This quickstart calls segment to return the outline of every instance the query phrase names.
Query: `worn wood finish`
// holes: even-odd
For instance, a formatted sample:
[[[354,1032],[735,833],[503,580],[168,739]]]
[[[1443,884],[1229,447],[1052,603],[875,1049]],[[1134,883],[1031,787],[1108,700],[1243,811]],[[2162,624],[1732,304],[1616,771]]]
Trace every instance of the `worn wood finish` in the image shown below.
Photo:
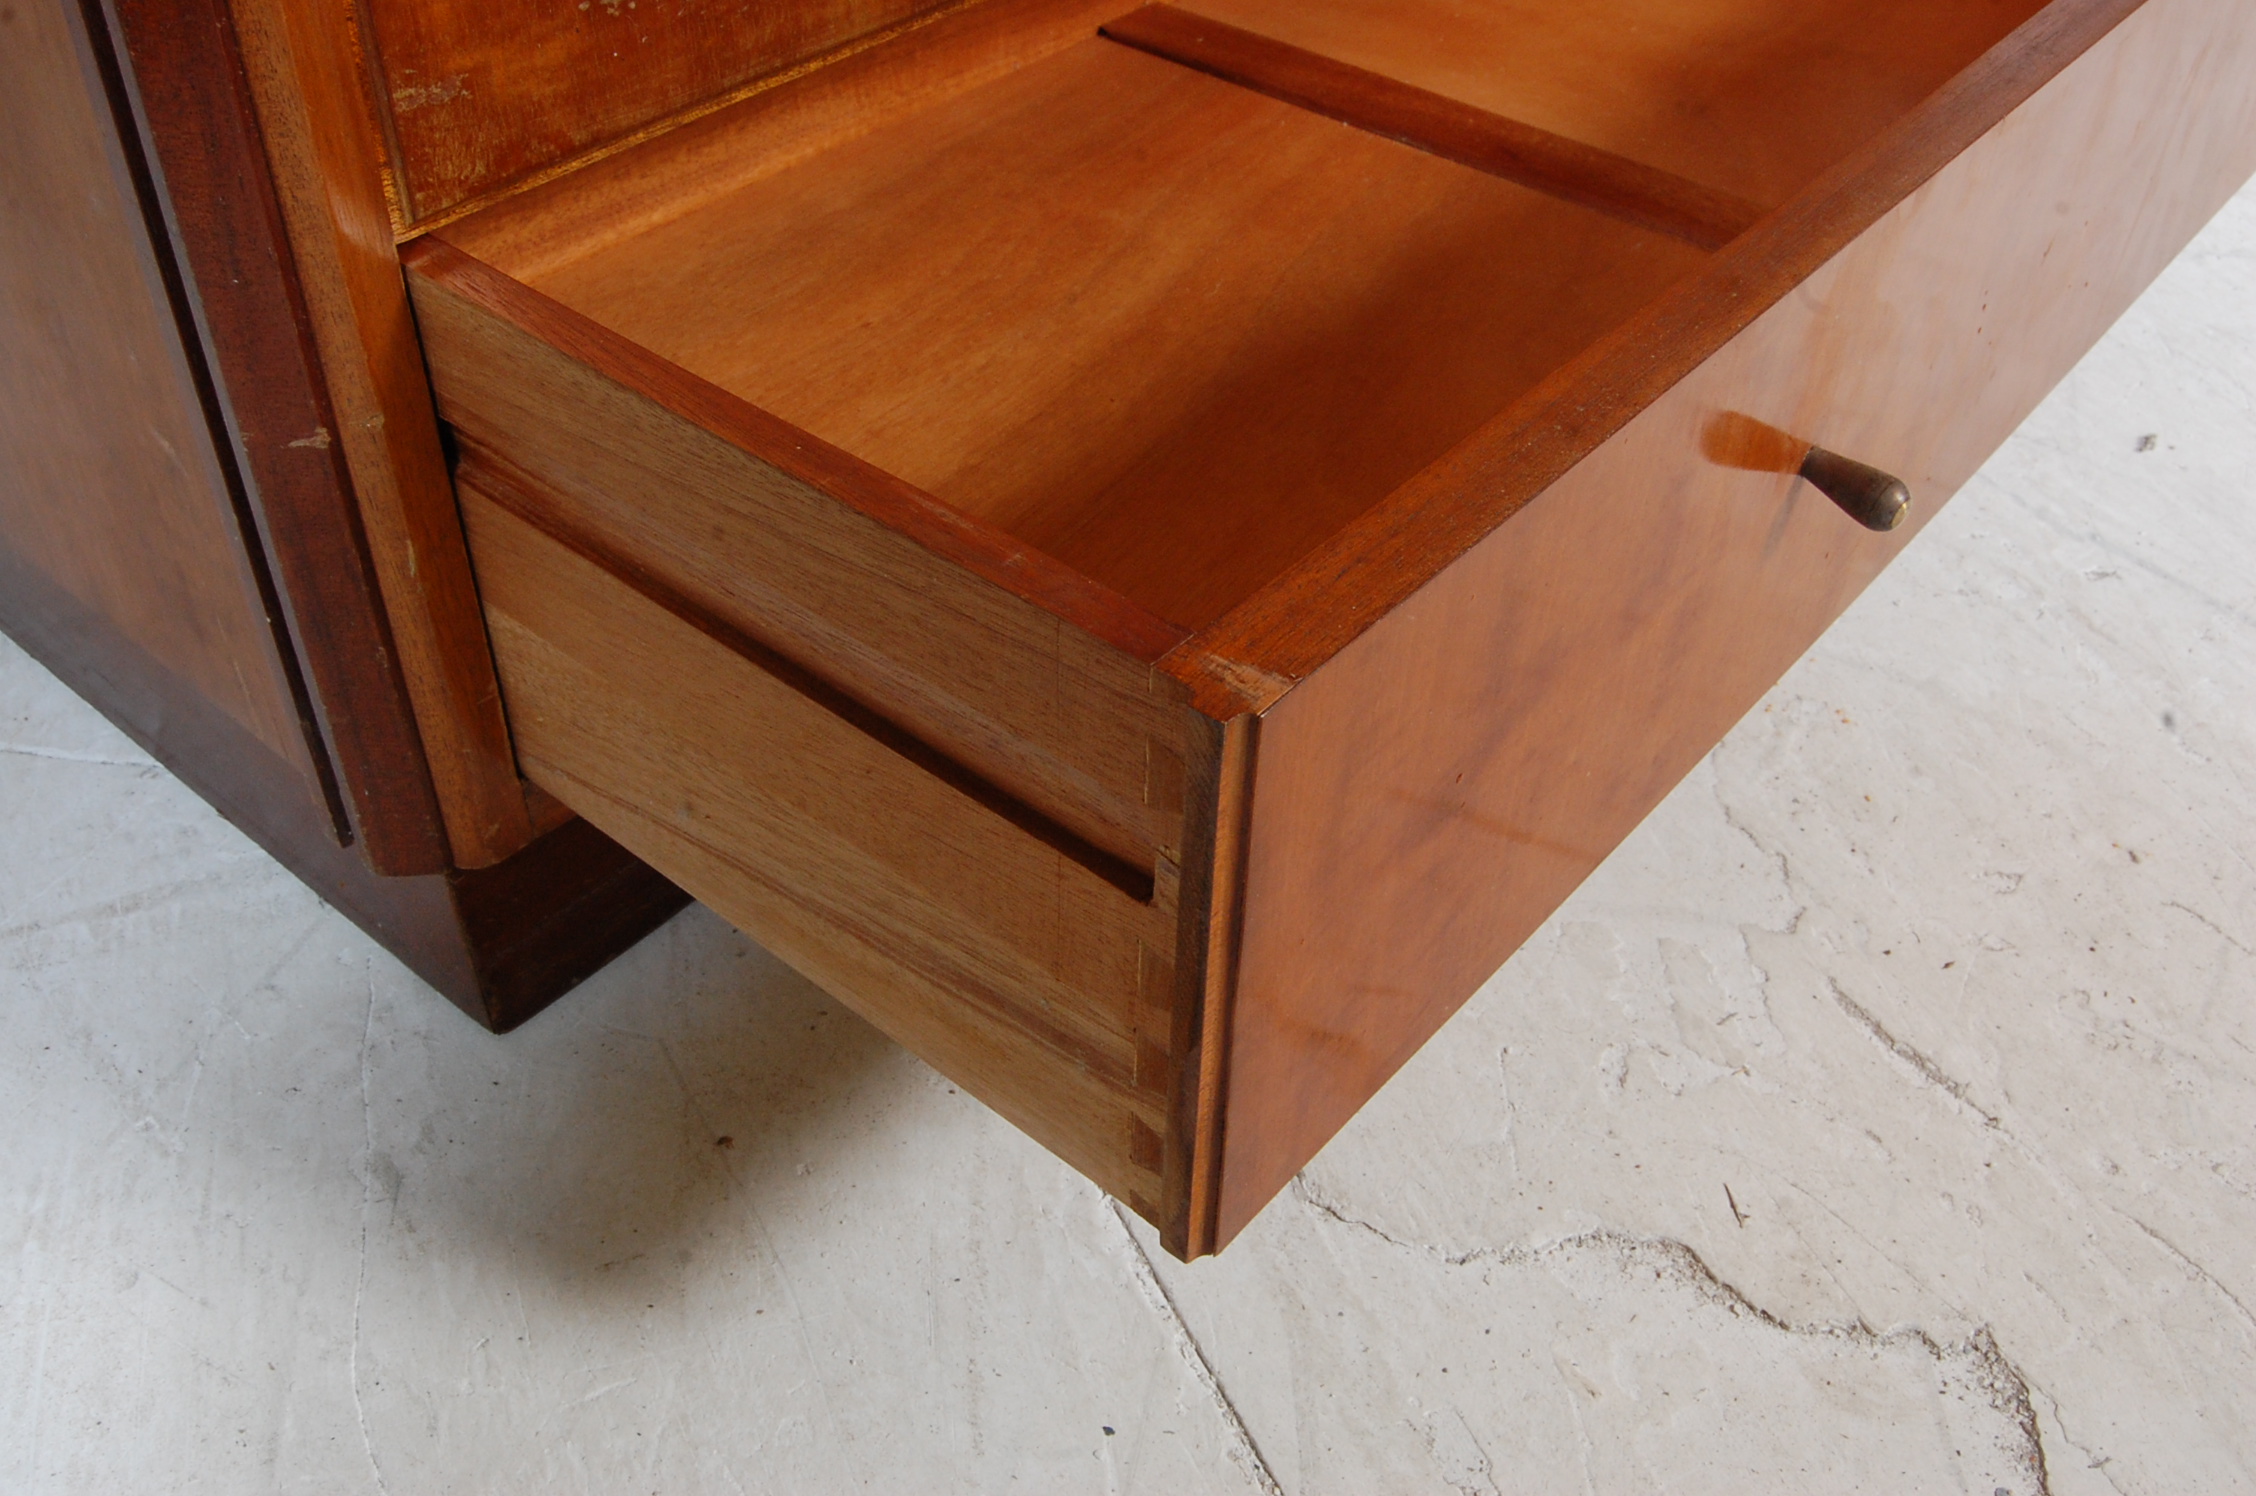
[[[839,47],[948,7],[952,0],[807,0],[749,6],[686,0],[673,4],[602,0],[579,6],[496,0],[476,5],[434,5],[413,0],[363,0],[400,178],[398,190],[405,219],[418,220]]]
[[[626,845],[672,872],[695,894],[1140,1212],[1159,1219],[1169,1074],[1138,1070],[1147,951],[1173,952],[1174,888],[1141,903],[863,728],[729,640],[729,626],[667,608],[482,495],[475,471],[465,471],[465,507],[520,756],[530,776]]]
[[[0,10],[0,550],[18,591],[38,585],[42,597],[107,621],[110,632],[164,666],[163,686],[214,704],[277,766],[276,795],[295,795],[326,821],[329,807],[320,762],[264,583],[246,546],[235,478],[215,444],[204,390],[136,190],[132,140],[121,133],[99,60],[105,41],[70,0],[17,0]],[[22,625],[50,609],[17,596],[10,611]],[[146,698],[138,708],[153,723],[178,703]]]
[[[544,271],[531,284],[590,319],[1189,628],[1206,623],[1508,404],[1556,366],[1704,260],[1694,248],[1113,44],[1093,40]]]
[[[1149,5],[1109,23],[1101,31],[1105,37],[1406,144],[1709,249],[1719,248],[1746,230],[1762,212],[1756,205],[1652,167],[1333,59],[1167,5]]]
[[[1180,795],[1158,792],[1180,778],[1179,689],[1148,667],[1183,635],[1080,576],[662,361],[436,241],[423,241],[409,258],[443,410],[471,443],[525,473],[568,523],[674,583],[687,596],[1087,840],[1145,870],[1180,841]]]
[[[356,842],[373,871],[398,875],[438,872],[450,865],[447,844],[339,445],[233,31],[221,0],[115,0],[109,12],[137,125],[152,158],[157,195],[198,335],[264,555],[270,559],[277,591]]]
[[[1786,224],[1797,245],[1761,244],[1708,294],[1771,292],[1747,329],[1276,703],[1264,716],[1252,814],[1240,974],[1231,1030],[1218,1240],[1226,1242],[1727,730],[1904,542],[1864,532],[1793,478],[1704,461],[1703,442],[1719,418],[1743,417],[1902,473],[1929,517],[2256,166],[2256,18],[2206,0],[2057,5],[1966,85],[1917,117]],[[1910,196],[1812,274],[1780,270],[1826,223],[1895,182]],[[1639,331],[1647,350],[1672,349],[1701,325],[1681,306]],[[1590,361],[1556,398],[1581,410],[1618,349]],[[2029,100],[1960,155],[1957,132],[2016,97]],[[1481,469],[1458,462],[1423,480],[1487,497]],[[1527,440],[1572,441],[1579,433],[1561,421]]]
[[[2042,0],[1624,0],[1190,0],[1187,9],[1662,170],[1766,207],[1776,206],[1927,96],[2040,8]]]
[[[466,868],[490,865],[526,845],[533,831],[509,747],[434,414],[381,187],[382,142],[369,112],[350,8],[285,0],[233,0],[231,11],[342,447],[455,863]]]

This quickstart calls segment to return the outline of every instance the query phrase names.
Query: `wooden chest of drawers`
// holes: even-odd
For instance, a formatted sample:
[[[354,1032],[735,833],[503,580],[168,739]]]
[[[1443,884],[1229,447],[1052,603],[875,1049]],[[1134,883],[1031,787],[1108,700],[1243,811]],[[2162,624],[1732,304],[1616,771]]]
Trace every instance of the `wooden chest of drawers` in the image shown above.
[[[802,24],[710,34],[649,20],[631,71],[587,51],[602,14],[555,26],[514,5],[456,20],[377,2],[365,37],[389,94],[366,136],[334,15],[246,0],[235,11],[329,390],[458,861],[521,843],[553,798],[761,940],[1149,1219],[1181,1256],[1218,1250],[1516,948],[1916,533],[2256,165],[2256,14],[2234,0],[1298,0],[1219,0],[1138,10],[1066,0],[786,8]]]

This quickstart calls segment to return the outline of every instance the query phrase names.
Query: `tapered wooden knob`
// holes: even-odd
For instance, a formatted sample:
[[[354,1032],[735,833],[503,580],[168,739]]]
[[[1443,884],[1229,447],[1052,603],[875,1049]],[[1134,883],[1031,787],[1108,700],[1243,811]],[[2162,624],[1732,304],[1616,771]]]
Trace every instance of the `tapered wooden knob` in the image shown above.
[[[1799,475],[1829,497],[1842,510],[1870,530],[1884,533],[1898,528],[1910,510],[1911,496],[1907,485],[1890,474],[1821,448],[1812,447],[1799,469]]]

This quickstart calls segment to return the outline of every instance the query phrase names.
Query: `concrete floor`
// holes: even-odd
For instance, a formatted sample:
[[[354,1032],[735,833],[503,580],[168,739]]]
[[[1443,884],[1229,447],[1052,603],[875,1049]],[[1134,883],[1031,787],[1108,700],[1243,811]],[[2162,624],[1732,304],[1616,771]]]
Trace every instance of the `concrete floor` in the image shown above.
[[[712,917],[693,909],[515,1037],[481,1035],[9,645],[0,658],[0,1491],[781,1492],[2231,1492],[2256,1480],[2256,304],[2256,193],[2235,204],[1885,579],[1222,1259],[1184,1269],[1089,1186]]]

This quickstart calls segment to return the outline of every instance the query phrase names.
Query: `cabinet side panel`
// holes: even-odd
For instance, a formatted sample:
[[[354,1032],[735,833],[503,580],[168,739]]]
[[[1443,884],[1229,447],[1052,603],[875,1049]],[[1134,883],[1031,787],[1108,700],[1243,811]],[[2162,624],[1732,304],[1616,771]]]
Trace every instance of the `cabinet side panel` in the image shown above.
[[[465,507],[519,750],[529,776],[1146,1217],[1159,1214],[1167,1075],[1140,1067],[1146,951],[1171,952],[1173,907],[1138,902],[833,708],[720,624],[660,603],[485,496],[482,478],[465,477]]]
[[[0,547],[11,572],[35,574],[154,660],[177,682],[224,712],[298,781],[287,790],[325,807],[326,795],[201,396],[167,293],[80,11],[67,0],[21,0],[0,11]],[[99,693],[100,659],[57,662],[74,686]],[[144,733],[162,727],[164,700],[134,702]],[[102,702],[114,714],[130,709],[125,701]]]
[[[2208,0],[2153,0],[1588,458],[1266,712],[1254,789],[1240,978],[1231,1027],[1219,1240],[1236,1233],[1651,810],[1891,558],[1907,535],[1870,536],[1794,478],[1706,461],[1720,415],[1745,417],[1878,464],[1910,481],[1922,520],[1961,485],[2256,167],[2256,15]]]
[[[203,396],[119,131],[129,127],[106,85],[76,0],[11,0],[0,7],[0,626],[321,896],[477,1020],[494,1028],[518,1023],[673,913],[684,896],[587,826],[568,825],[486,872],[380,877],[339,838],[284,651],[227,476],[225,440]],[[48,849],[13,846],[0,855],[39,856]]]
[[[228,0],[231,16],[344,455],[454,861],[464,870],[493,865],[527,845],[536,831],[514,764],[424,368],[380,183],[381,142],[371,117],[349,7],[284,0]]]
[[[438,872],[449,864],[445,834],[345,467],[344,456],[284,231],[235,36],[223,0],[112,0],[109,13],[173,247],[255,522],[361,853],[375,872],[398,875]]]

